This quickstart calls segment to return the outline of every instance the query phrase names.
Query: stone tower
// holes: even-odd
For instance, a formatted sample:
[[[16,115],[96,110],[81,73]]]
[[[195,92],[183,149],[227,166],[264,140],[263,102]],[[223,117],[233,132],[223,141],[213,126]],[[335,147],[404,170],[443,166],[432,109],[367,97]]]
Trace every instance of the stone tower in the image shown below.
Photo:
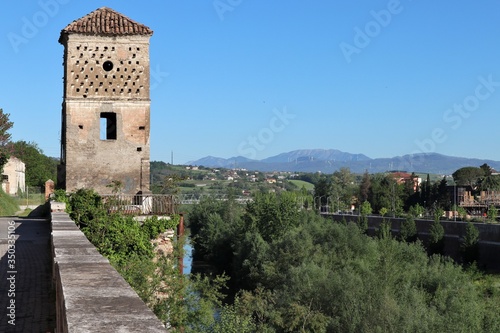
[[[58,177],[58,183],[69,192],[82,188],[91,188],[101,194],[111,193],[112,189],[106,185],[119,180],[123,186],[123,192],[130,194],[149,192],[150,180],[150,75],[149,42],[153,32],[150,28],[136,22],[110,8],[102,7],[73,22],[62,30],[59,41],[64,47],[64,92],[62,109],[61,160]]]

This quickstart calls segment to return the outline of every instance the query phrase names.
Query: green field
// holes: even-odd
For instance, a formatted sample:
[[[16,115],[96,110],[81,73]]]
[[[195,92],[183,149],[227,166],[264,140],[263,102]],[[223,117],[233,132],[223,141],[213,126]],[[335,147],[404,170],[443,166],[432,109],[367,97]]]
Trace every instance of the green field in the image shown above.
[[[314,189],[314,185],[311,183],[305,181],[299,180],[289,180],[289,182],[295,185],[300,189],[303,187],[305,187],[305,189],[309,191],[313,191]]]

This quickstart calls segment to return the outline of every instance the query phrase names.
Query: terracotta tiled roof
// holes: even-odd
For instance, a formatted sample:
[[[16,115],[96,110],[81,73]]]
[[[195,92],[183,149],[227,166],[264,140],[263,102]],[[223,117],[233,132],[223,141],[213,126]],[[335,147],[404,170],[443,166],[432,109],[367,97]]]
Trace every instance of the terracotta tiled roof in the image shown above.
[[[94,35],[109,35],[113,36],[122,35],[152,35],[153,31],[149,27],[134,21],[127,17],[107,7],[102,7],[72,22],[61,31],[61,35],[74,33]]]

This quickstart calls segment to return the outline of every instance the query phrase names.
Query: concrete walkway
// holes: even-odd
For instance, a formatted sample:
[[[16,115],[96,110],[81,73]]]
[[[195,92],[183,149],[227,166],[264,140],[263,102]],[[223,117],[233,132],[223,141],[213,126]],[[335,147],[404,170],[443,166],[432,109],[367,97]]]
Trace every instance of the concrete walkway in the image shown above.
[[[50,222],[43,219],[36,219],[0,218],[0,332],[34,332],[39,333],[54,332],[55,322],[55,294],[52,288],[52,277],[50,241]],[[15,238],[15,247],[9,246],[13,244]]]

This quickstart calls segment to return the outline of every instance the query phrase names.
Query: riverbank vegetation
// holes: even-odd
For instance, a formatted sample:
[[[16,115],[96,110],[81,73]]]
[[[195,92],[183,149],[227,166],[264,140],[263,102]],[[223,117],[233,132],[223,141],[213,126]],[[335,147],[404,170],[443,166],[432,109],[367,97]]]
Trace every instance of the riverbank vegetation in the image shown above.
[[[226,200],[204,198],[189,210],[187,217],[195,250],[195,261],[202,261],[212,269],[201,274],[182,275],[178,272],[177,264],[183,241],[174,241],[174,251],[159,256],[151,242],[164,230],[175,227],[178,216],[168,222],[156,219],[146,220],[142,225],[131,218],[109,213],[102,208],[100,197],[91,191],[82,190],[70,196],[71,215],[101,253],[105,255],[163,322],[175,332],[365,332],[500,332],[500,277],[479,272],[473,262],[477,244],[477,229],[471,224],[462,248],[467,266],[461,266],[441,255],[439,250],[424,247],[416,238],[415,216],[419,214],[419,205],[414,206],[404,223],[400,237],[396,239],[391,235],[388,223],[383,222],[375,237],[367,236],[363,217],[371,213],[372,207],[367,199],[358,223],[335,223],[318,215],[316,210],[303,208],[303,193],[287,191],[275,193],[257,192],[247,204],[240,204],[229,194]],[[439,244],[442,237],[439,222],[440,212],[435,210],[435,240],[429,244]],[[381,206],[380,210],[385,216],[389,210]]]
[[[252,332],[253,324],[250,317],[236,313],[233,306],[224,305],[221,300],[225,297],[223,293],[229,277],[222,275],[212,277],[197,275],[184,275],[179,271],[178,260],[182,257],[183,239],[172,239],[172,248],[155,246],[155,239],[163,238],[166,230],[176,229],[181,216],[173,216],[169,219],[164,219],[153,216],[141,223],[129,216],[111,212],[105,209],[101,198],[95,191],[82,189],[68,196],[61,190],[56,191],[54,199],[67,203],[67,210],[71,217],[101,254],[108,258],[113,267],[117,270],[158,317],[173,332]],[[215,309],[219,309],[217,320],[214,316]]]
[[[397,240],[382,231],[377,238],[367,237],[357,224],[332,223],[312,212],[298,209],[298,203],[293,194],[285,192],[281,194],[257,194],[245,208],[230,201],[221,202],[208,199],[193,207],[189,220],[197,259],[206,261],[214,267],[215,272],[229,277],[231,314],[252,323],[256,332],[500,332],[500,279],[496,276],[484,275],[476,270],[472,264],[467,270],[441,255],[428,256],[426,249],[408,233],[409,242]]]

